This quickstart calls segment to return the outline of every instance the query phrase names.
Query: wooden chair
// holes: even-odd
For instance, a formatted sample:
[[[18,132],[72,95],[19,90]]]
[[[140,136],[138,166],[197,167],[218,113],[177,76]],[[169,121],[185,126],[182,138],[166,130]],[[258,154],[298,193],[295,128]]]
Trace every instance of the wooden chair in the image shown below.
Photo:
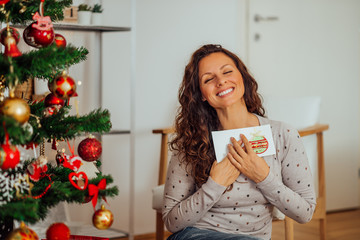
[[[324,161],[323,144],[323,131],[326,131],[330,126],[323,124],[316,124],[316,125],[303,129],[299,130],[300,137],[308,136],[316,133],[317,139],[318,167],[318,172],[319,190],[317,200],[317,205],[312,219],[316,219],[320,220],[320,240],[326,240],[326,212],[325,177]],[[160,160],[159,165],[158,186],[163,185],[165,182],[167,172],[168,158],[168,144],[169,134],[175,133],[173,128],[164,128],[162,129],[154,129],[153,132],[155,134],[161,134],[161,141]],[[163,240],[165,235],[164,228],[164,223],[162,219],[162,215],[161,211],[157,211],[156,216],[156,240]],[[294,240],[294,228],[293,221],[290,217],[285,217],[284,221],[285,231],[285,240]]]

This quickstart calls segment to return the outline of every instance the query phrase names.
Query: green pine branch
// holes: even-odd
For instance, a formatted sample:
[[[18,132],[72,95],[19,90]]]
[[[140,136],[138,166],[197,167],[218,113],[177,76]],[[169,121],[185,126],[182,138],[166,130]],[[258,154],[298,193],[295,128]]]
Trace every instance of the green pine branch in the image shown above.
[[[12,0],[5,4],[5,9],[9,14],[9,21],[15,24],[25,24],[31,22],[34,14],[39,11],[40,0]],[[46,0],[44,3],[44,16],[50,16],[51,20],[55,22],[63,20],[64,17],[63,12],[63,8],[72,6],[72,0]],[[6,22],[6,14],[0,12],[0,22]]]
[[[42,114],[46,107],[43,102],[38,102],[30,106],[32,115],[27,124],[23,125],[20,124],[11,117],[0,115],[0,122],[5,124],[5,128],[13,145],[26,145],[30,143],[38,144],[42,142],[42,139],[52,140],[53,139],[70,140],[85,133],[97,133],[102,134],[110,131],[111,128],[110,113],[107,109],[96,109],[85,115],[77,117],[78,116],[68,116],[71,107],[69,106],[62,107],[59,111],[51,116],[46,117]],[[0,131],[0,141],[3,143],[5,139],[5,131]]]
[[[52,138],[69,140],[81,135],[83,133],[88,133],[95,132],[101,134],[105,133],[110,131],[111,127],[110,117],[110,113],[106,108],[105,110],[99,109],[92,111],[86,115],[77,117],[78,116],[66,116],[67,112],[70,108],[62,108],[58,113],[53,115],[49,117],[44,117],[40,120],[42,132],[38,135],[41,137],[45,137],[49,139],[54,139]],[[46,132],[46,135],[47,136],[40,134]]]
[[[30,223],[34,223],[41,219],[45,218],[50,208],[61,202],[75,203],[84,204],[86,199],[89,195],[88,189],[83,190],[79,190],[72,186],[67,176],[73,171],[67,168],[54,166],[48,163],[48,170],[46,173],[51,177],[52,183],[48,191],[40,198],[34,199],[30,197],[24,197],[21,199],[16,200],[0,206],[0,219],[12,218],[16,220],[23,220]],[[99,173],[96,178],[89,179],[88,184],[98,185],[102,179],[106,179],[107,188],[103,190],[99,190],[98,201],[103,197],[115,197],[119,192],[117,186],[108,187],[113,183],[113,178],[109,175],[103,175]],[[33,197],[36,197],[43,194],[45,189],[50,183],[49,178],[45,177],[36,182],[35,181],[31,192]],[[29,162],[24,165],[23,172],[24,172]]]
[[[5,86],[7,87],[16,85],[16,78],[19,84],[36,77],[48,80],[50,82],[65,69],[73,65],[85,60],[88,53],[87,49],[83,47],[75,47],[70,44],[65,48],[60,48],[53,44],[50,46],[39,49],[30,51],[16,58],[0,58],[0,75],[6,76]],[[10,65],[13,65],[13,74],[10,69]]]
[[[0,122],[2,123],[0,127],[2,129],[4,129],[0,131],[0,139],[1,143],[5,143],[5,131],[9,134],[9,138],[11,143],[14,144],[25,145],[32,140],[32,129],[31,124],[22,125],[14,119],[10,117],[4,115],[0,115]],[[5,125],[5,130],[4,128],[4,123]]]

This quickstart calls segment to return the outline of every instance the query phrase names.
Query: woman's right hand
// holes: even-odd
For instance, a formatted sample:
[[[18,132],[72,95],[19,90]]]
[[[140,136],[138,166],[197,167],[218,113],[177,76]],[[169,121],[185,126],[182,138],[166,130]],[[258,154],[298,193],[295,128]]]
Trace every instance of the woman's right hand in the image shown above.
[[[210,173],[210,177],[217,183],[226,187],[227,187],[233,183],[237,179],[240,174],[240,171],[232,164],[228,158],[229,157],[226,157],[219,163],[215,160],[211,168]]]

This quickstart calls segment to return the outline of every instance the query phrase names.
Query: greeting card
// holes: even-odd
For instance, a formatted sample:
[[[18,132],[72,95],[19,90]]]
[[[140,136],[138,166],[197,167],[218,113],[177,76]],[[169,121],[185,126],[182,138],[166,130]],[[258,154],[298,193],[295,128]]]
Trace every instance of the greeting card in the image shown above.
[[[231,144],[230,138],[234,137],[237,141],[240,140],[240,134],[243,134],[247,138],[253,149],[256,154],[261,157],[275,154],[275,148],[272,135],[272,132],[269,124],[267,125],[263,125],[254,127],[235,129],[219,131],[212,131],[212,135],[215,152],[216,158],[219,163],[224,159],[228,152],[228,147],[226,146],[230,143]]]

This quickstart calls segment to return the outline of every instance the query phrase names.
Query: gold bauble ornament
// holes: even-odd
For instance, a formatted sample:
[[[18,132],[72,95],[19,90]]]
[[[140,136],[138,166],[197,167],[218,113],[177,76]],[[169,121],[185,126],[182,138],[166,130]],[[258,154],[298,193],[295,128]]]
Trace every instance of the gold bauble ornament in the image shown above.
[[[31,229],[26,226],[24,222],[21,222],[20,227],[12,231],[6,238],[6,240],[20,240],[18,239],[25,240],[37,240],[39,239],[37,234]]]
[[[14,97],[9,97],[4,100],[0,105],[0,112],[2,115],[9,116],[13,118],[17,121],[22,124],[28,121],[30,116],[30,108],[26,102],[22,99]]]
[[[106,209],[104,205],[101,205],[101,209],[97,210],[93,215],[93,225],[97,228],[101,230],[108,229],[112,224],[114,219],[113,215],[111,211]]]
[[[69,97],[74,97],[78,96],[76,92],[76,84],[74,79],[69,76],[68,76],[66,71],[63,71],[61,75],[57,76],[52,82],[48,81],[48,87],[51,93],[52,93],[57,97],[65,100],[71,98]]]

